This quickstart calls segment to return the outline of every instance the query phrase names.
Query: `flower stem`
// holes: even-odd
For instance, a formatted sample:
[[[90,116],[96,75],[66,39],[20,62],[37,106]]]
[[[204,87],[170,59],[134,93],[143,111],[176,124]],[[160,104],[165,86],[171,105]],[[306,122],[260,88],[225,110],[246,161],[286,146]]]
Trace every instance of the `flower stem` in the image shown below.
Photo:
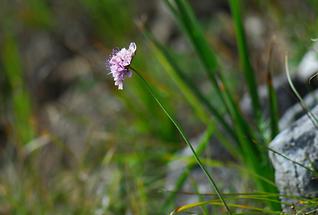
[[[205,174],[207,176],[208,180],[212,186],[226,209],[228,214],[230,215],[232,214],[229,207],[228,206],[221,194],[214,180],[205,167],[199,158],[192,145],[182,130],[180,125],[176,122],[168,111],[159,100],[155,95],[151,88],[151,87],[148,83],[137,70],[131,67],[129,68],[134,71],[141,80],[142,80],[150,94],[160,107],[166,115],[174,125],[180,134],[182,138],[190,148],[197,163]]]

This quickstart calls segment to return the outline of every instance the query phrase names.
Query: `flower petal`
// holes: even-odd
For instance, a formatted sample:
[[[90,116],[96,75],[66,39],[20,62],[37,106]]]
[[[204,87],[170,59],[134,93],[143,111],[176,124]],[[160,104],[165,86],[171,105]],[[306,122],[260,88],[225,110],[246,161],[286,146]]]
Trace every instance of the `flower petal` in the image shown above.
[[[129,51],[133,54],[134,54],[137,48],[136,43],[132,42],[131,42],[129,46]]]

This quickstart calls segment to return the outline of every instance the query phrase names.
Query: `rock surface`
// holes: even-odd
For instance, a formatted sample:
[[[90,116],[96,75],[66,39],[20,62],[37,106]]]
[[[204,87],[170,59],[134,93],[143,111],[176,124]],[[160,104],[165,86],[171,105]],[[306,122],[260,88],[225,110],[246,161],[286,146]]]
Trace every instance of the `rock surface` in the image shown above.
[[[275,179],[279,190],[282,195],[305,197],[309,198],[318,197],[318,179],[313,177],[313,172],[308,170],[318,168],[318,130],[308,116],[306,115],[294,122],[289,124],[290,126],[281,132],[270,144],[270,148],[281,154],[270,152],[269,155],[275,169]],[[296,199],[284,197],[283,196],[282,201],[292,203],[295,205],[294,209],[287,205],[283,205],[283,211],[289,214],[296,210],[300,210],[303,206]],[[312,111],[313,114],[318,115],[318,105]],[[289,160],[282,156],[283,155],[290,159]]]

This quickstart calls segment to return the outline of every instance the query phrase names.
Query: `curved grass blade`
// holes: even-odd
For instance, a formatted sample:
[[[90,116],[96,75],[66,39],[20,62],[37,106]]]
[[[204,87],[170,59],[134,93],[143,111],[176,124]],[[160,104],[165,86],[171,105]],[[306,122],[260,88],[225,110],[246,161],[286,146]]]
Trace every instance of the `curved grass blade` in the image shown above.
[[[249,199],[257,198],[255,199],[262,198],[269,198],[273,201],[273,197],[280,197],[292,199],[299,201],[299,203],[308,204],[306,205],[314,204],[317,202],[318,198],[310,199],[304,199],[304,197],[300,196],[290,195],[286,195],[277,193],[257,192],[253,192],[249,193],[222,193],[223,197],[227,199],[233,199],[234,197],[239,198],[251,198]],[[210,193],[203,193],[185,192],[180,192],[184,195],[200,195],[205,196],[218,197],[214,194]],[[280,202],[280,203],[289,205],[293,203],[284,202]]]
[[[218,206],[222,205],[222,203],[216,200],[212,200],[208,201],[205,201],[192,203],[181,206],[177,208],[169,214],[172,215],[176,214],[178,213],[187,211],[187,210],[201,206],[209,205]],[[243,209],[251,211],[260,212],[264,214],[281,214],[281,212],[279,211],[270,210],[265,208],[259,208],[247,205],[235,204],[231,204],[233,203],[227,205],[232,208]]]
[[[311,112],[301,97],[294,85],[291,79],[289,69],[288,62],[288,58],[289,57],[285,56],[285,69],[288,81],[291,88],[293,92],[296,96],[299,101],[300,104],[304,110],[309,118],[312,122],[315,127],[318,128],[318,120],[316,116]]]
[[[205,69],[205,71],[213,86],[217,94],[221,100],[230,116],[233,112],[232,109],[236,107],[231,107],[228,101],[231,95],[227,92],[225,92],[220,83],[218,79],[217,69],[219,68],[217,58],[215,54],[210,47],[196,18],[190,6],[186,0],[175,0],[176,6],[175,8],[178,9],[178,13],[174,13],[181,26],[184,30],[196,52]]]
[[[222,101],[227,111],[231,117],[233,122],[233,126],[239,125],[240,129],[240,132],[243,132],[250,142],[254,139],[251,134],[251,130],[248,124],[244,118],[239,110],[239,106],[235,103],[230,92],[226,82],[221,73],[217,72],[217,70],[219,67],[216,55],[215,54],[210,47],[190,6],[186,0],[175,0],[177,10],[178,9],[177,18],[184,29],[201,61],[205,68],[205,70],[215,89],[218,95]],[[259,154],[256,148],[254,142],[248,146],[255,155]],[[236,141],[240,143],[238,131],[236,131]]]
[[[194,87],[192,87],[188,80],[185,76],[181,70],[175,63],[172,58],[172,57],[168,51],[164,49],[164,47],[159,44],[150,33],[146,32],[144,32],[145,37],[149,40],[150,47],[158,61],[159,61],[161,65],[168,74],[173,80],[184,95],[185,97],[193,108],[199,119],[205,123],[209,122],[208,118],[209,118],[204,109],[201,102],[198,100],[198,96],[195,95],[195,92],[199,91]]]
[[[176,82],[178,86],[185,95],[189,102],[194,108],[198,108],[199,105],[197,99],[205,106],[216,119],[232,137],[237,141],[237,138],[233,130],[230,126],[225,120],[223,116],[208,100],[193,83],[190,78],[185,75],[180,68],[175,62],[173,58],[167,49],[156,41],[152,35],[146,32],[145,33],[146,37],[151,41],[152,46],[156,53],[161,63],[165,68],[169,75],[173,77]],[[201,117],[205,117],[201,110],[197,110]]]
[[[273,153],[278,155],[295,164],[296,165],[297,165],[304,168],[305,169],[315,174],[316,172],[316,171],[300,163],[289,158],[285,155],[281,153],[276,151],[269,147],[266,147],[267,149]]]
[[[242,116],[229,91],[225,80],[221,74],[217,72],[218,67],[219,67],[216,56],[210,47],[203,33],[197,20],[196,19],[194,14],[186,0],[175,0],[176,6],[178,10],[177,17],[176,17],[185,31],[197,53],[201,61],[205,68],[205,70],[215,89],[217,93],[225,107],[228,113],[231,117],[233,122],[234,127],[238,125],[243,133],[248,137],[250,142],[254,138],[251,138],[251,131],[247,123]],[[249,144],[248,146],[253,153],[257,155],[259,153],[253,144]],[[238,136],[239,136],[238,131],[235,131],[236,135],[236,140],[239,146],[243,148],[242,143]],[[246,154],[244,157],[248,157]]]
[[[185,31],[190,41],[204,66],[208,76],[212,83],[217,93],[231,118],[234,131],[237,137],[237,144],[241,149],[242,155],[245,159],[246,165],[258,174],[263,174],[268,178],[273,179],[273,171],[266,153],[262,153],[261,149],[256,142],[263,142],[262,137],[260,132],[260,141],[255,138],[249,125],[243,117],[229,90],[228,90],[226,81],[222,76],[222,74],[216,71],[219,67],[215,53],[210,48],[208,43],[190,6],[186,0],[175,0],[175,6],[174,8],[178,10],[177,17],[176,17]],[[268,187],[260,181],[255,181],[261,191],[274,191],[272,187]]]
[[[232,214],[227,204],[223,198],[214,180],[208,172],[207,170],[202,163],[195,150],[192,145],[189,141],[187,137],[185,135],[183,131],[179,125],[173,118],[169,113],[167,110],[158,99],[153,92],[150,86],[147,81],[143,78],[139,72],[133,68],[131,68],[143,82],[146,87],[148,91],[156,102],[157,102],[160,107],[166,115],[171,121],[174,125],[180,134],[182,138],[186,143],[191,150],[198,164],[207,177],[209,179],[208,180],[214,189],[222,203],[226,209],[228,214]]]
[[[196,165],[192,163],[190,164],[189,164],[178,178],[174,187],[174,191],[171,192],[165,200],[162,206],[162,211],[165,212],[171,207],[174,202],[176,195],[182,188],[191,171],[195,166]],[[215,129],[210,126],[209,126],[204,133],[202,137],[199,142],[199,144],[196,150],[197,154],[200,156],[205,149],[209,142],[209,140],[213,133],[214,130]]]

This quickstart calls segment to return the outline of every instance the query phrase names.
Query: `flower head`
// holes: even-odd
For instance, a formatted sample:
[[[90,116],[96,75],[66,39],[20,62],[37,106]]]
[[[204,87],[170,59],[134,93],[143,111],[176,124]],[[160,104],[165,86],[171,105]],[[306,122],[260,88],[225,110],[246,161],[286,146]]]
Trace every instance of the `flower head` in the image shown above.
[[[134,56],[137,48],[135,43],[131,42],[128,49],[124,48],[120,49],[114,49],[112,54],[106,63],[108,66],[114,79],[116,87],[118,85],[118,89],[122,90],[123,88],[123,80],[127,77],[125,76],[131,77],[132,73],[129,69],[129,67]]]

